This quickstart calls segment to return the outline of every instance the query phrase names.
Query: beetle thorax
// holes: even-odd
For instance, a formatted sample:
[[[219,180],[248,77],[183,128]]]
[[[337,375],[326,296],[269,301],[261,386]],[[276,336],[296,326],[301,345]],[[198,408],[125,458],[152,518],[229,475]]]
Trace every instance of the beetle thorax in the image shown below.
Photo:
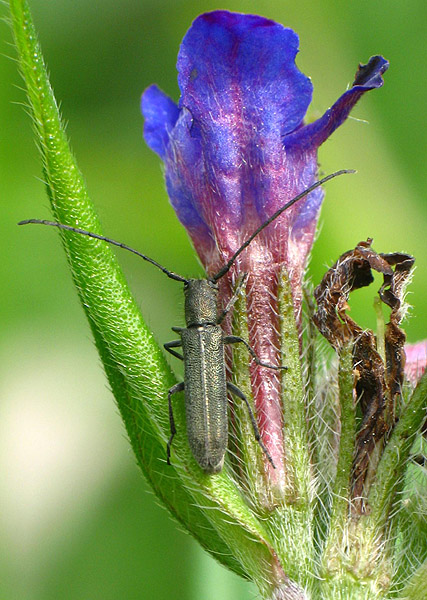
[[[187,327],[209,324],[217,324],[217,303],[218,289],[217,285],[205,279],[189,279],[184,287],[185,299],[185,316]]]

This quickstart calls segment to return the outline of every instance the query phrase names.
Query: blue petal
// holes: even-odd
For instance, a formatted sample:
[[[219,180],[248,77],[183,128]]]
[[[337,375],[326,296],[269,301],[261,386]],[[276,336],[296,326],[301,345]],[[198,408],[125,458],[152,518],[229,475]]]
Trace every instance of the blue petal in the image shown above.
[[[183,109],[174,130],[172,141],[166,160],[166,183],[171,202],[183,225],[188,229],[192,227],[201,227],[204,222],[201,216],[198,204],[205,194],[205,182],[203,178],[202,152],[197,144],[186,144],[191,127],[191,115]],[[175,168],[174,160],[178,161],[178,168]]]
[[[165,161],[169,192],[174,205],[174,190],[179,190],[180,197],[184,198],[183,188],[187,188],[189,202],[205,223],[212,224],[212,215],[221,214],[231,230],[240,228],[248,217],[247,208],[250,203],[264,212],[266,203],[265,187],[269,185],[271,169],[281,170],[285,159],[282,143],[283,136],[300,127],[312,95],[312,85],[309,79],[296,68],[295,59],[298,49],[298,37],[293,31],[265,18],[220,11],[198,16],[184,38],[178,57],[178,82],[182,93],[179,106],[190,118],[187,130],[177,126],[172,134]],[[218,243],[218,234],[212,233]],[[172,174],[175,169],[181,173]]]
[[[147,145],[163,159],[165,158],[166,149],[169,142],[169,136],[179,116],[179,110],[176,104],[155,85],[151,85],[142,95],[141,104],[141,109],[145,119],[144,126],[144,137]]]
[[[318,147],[343,123],[356,103],[365,92],[383,86],[382,74],[388,69],[389,62],[381,56],[373,56],[366,65],[360,65],[355,77],[352,88],[345,92],[325,114],[318,120],[304,127],[284,138],[284,144],[286,149],[290,149],[297,146],[301,152],[310,147]]]
[[[292,30],[265,18],[253,15],[246,15],[224,11],[216,11],[198,16],[184,38],[178,56],[177,67],[179,72],[178,81],[182,94],[180,105],[189,109],[196,121],[210,113],[212,130],[220,124],[230,130],[235,122],[224,123],[224,116],[238,114],[238,131],[226,133],[233,140],[255,134],[259,138],[280,130],[281,136],[291,132],[302,122],[312,96],[311,80],[299,71],[294,63],[298,48],[298,37]]]

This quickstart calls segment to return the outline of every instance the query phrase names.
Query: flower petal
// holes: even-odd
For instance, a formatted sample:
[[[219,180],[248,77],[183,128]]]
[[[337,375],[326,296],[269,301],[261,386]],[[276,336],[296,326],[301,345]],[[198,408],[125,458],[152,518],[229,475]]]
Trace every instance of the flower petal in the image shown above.
[[[193,121],[187,145],[181,147],[183,153],[193,154],[194,146],[203,154],[205,173],[213,193],[200,197],[200,213],[210,213],[207,204],[215,203],[222,215],[228,217],[230,228],[241,228],[245,220],[249,200],[259,188],[254,180],[265,165],[279,166],[282,162],[280,138],[300,125],[311,99],[312,87],[310,80],[297,69],[294,61],[298,48],[298,37],[293,31],[262,17],[218,11],[198,16],[183,41],[177,63],[179,74],[178,80],[182,94],[180,105],[190,111]],[[256,208],[264,207],[265,198],[255,198],[253,203]]]
[[[356,73],[352,88],[346,91],[322,117],[316,121],[300,128],[296,131],[286,136],[283,141],[285,149],[296,170],[302,174],[305,166],[309,168],[317,164],[317,149],[347,118],[351,110],[363,94],[368,91],[383,86],[382,74],[388,69],[389,62],[381,56],[372,56],[366,65],[360,65]],[[293,231],[296,238],[305,238],[311,247],[318,214],[323,198],[323,192],[319,190],[310,195],[304,203],[300,203],[294,212]],[[305,179],[307,187],[316,179],[308,177]],[[311,161],[307,160],[311,155]]]
[[[272,132],[284,135],[294,130],[302,121],[312,96],[312,85],[309,79],[298,70],[294,62],[298,49],[298,37],[292,30],[265,18],[253,15],[245,15],[223,11],[215,11],[198,17],[184,38],[178,58],[177,66],[179,73],[178,80],[182,95],[180,105],[189,109],[195,120],[206,120],[206,114],[210,114],[210,121],[203,125],[221,138],[221,128],[225,127],[227,137],[234,141],[233,146],[247,142],[247,136],[260,138]],[[224,166],[235,167],[235,162],[230,164],[225,155]],[[231,128],[237,129],[237,134]]]
[[[163,159],[165,158],[166,148],[169,142],[169,136],[179,116],[179,110],[176,104],[155,85],[151,85],[143,94],[141,101],[141,109],[145,118],[144,127],[144,137],[147,145]]]
[[[427,340],[426,340],[413,344],[409,344],[405,346],[406,359],[405,370],[405,374],[409,382],[415,387],[421,377],[425,371],[427,366]]]
[[[316,121],[300,129],[293,134],[286,137],[284,141],[285,148],[290,148],[296,145],[300,149],[319,147],[345,120],[356,103],[365,92],[383,86],[382,74],[388,69],[389,62],[381,56],[372,56],[366,65],[360,65],[356,73],[352,88],[346,91],[322,117]]]
[[[298,48],[298,37],[293,31],[262,17],[217,11],[198,17],[184,38],[178,58],[179,82],[182,94],[180,102],[181,115],[171,135],[165,158],[166,178],[169,195],[180,219],[188,229],[195,226],[201,232],[196,216],[209,228],[211,240],[218,248],[216,264],[222,264],[271,212],[314,180],[316,167],[314,154],[310,167],[310,177],[295,180],[295,168],[286,169],[286,159],[282,142],[283,136],[300,126],[311,98],[312,88],[311,81],[296,68],[295,59]],[[286,241],[276,258],[283,258],[286,248]],[[204,244],[203,240],[196,240],[190,232],[196,247]],[[209,266],[208,257],[201,255],[202,261]],[[213,256],[213,248],[209,242],[209,256]]]

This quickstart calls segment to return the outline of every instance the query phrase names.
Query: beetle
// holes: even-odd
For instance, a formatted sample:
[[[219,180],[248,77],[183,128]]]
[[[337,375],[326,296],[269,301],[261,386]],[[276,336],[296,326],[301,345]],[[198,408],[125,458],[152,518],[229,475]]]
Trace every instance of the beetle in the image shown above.
[[[247,341],[240,337],[231,335],[225,335],[221,323],[234,304],[248,274],[242,277],[234,293],[223,311],[218,315],[218,282],[230,269],[239,255],[245,250],[256,236],[287,209],[321,185],[341,174],[355,172],[351,170],[340,170],[329,175],[318,181],[286,203],[252,233],[222,268],[214,275],[205,279],[188,279],[167,269],[149,257],[124,244],[95,233],[56,222],[36,219],[30,219],[19,222],[18,225],[31,224],[39,224],[51,226],[101,240],[134,253],[163,271],[168,277],[184,284],[186,328],[172,327],[173,331],[179,334],[180,339],[164,344],[164,348],[174,356],[184,361],[184,381],[174,385],[168,392],[168,403],[170,427],[170,437],[167,444],[167,463],[170,464],[172,442],[176,432],[171,396],[184,390],[188,441],[194,458],[205,473],[210,474],[218,473],[222,469],[228,442],[228,393],[235,395],[246,404],[256,440],[270,463],[275,468],[272,458],[261,439],[256,420],[247,398],[239,388],[226,379],[225,344],[243,343],[256,363],[261,366],[278,370],[287,368],[282,366],[274,366],[261,362]],[[175,348],[182,348],[182,356]]]

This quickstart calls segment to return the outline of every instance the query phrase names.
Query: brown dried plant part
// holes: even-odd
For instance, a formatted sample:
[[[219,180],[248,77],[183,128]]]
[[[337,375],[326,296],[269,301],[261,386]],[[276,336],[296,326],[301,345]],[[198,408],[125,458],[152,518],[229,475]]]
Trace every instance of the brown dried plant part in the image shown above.
[[[406,337],[399,325],[404,315],[405,310],[404,299],[405,290],[412,267],[415,261],[413,257],[406,254],[398,253],[380,255],[392,266],[396,266],[390,279],[384,275],[384,283],[379,292],[381,300],[391,308],[390,320],[386,327],[385,336],[386,370],[391,399],[395,399],[399,396],[404,377],[405,357],[404,345]]]
[[[337,351],[348,342],[353,343],[353,366],[355,378],[354,396],[359,405],[362,417],[357,434],[352,477],[352,495],[356,506],[362,508],[361,498],[367,494],[367,470],[373,471],[373,451],[378,448],[376,455],[378,461],[384,438],[394,426],[396,419],[396,407],[400,399],[405,359],[404,349],[405,335],[399,326],[404,310],[403,300],[405,287],[415,258],[402,253],[378,254],[371,247],[372,239],[358,243],[355,249],[344,253],[325,275],[314,293],[318,308],[313,319],[320,332]],[[379,291],[380,299],[391,308],[390,322],[386,325],[385,338],[385,364],[377,349],[377,340],[372,330],[364,330],[347,315],[349,293],[355,290],[369,285],[374,281],[372,270],[382,273],[384,282]]]

